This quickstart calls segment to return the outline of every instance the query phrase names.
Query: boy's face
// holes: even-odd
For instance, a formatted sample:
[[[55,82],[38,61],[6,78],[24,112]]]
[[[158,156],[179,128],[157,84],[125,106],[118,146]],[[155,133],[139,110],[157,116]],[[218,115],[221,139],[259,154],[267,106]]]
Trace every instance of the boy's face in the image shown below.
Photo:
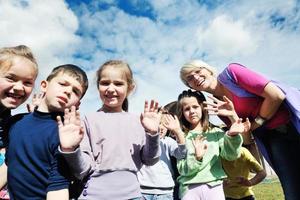
[[[58,75],[48,82],[49,81],[43,81],[41,85],[41,89],[45,94],[45,95],[38,108],[39,111],[46,112],[63,112],[65,108],[69,108],[72,106],[78,106],[83,93],[83,88],[79,81],[76,78],[69,75],[65,73],[59,73]]]
[[[159,130],[160,138],[166,137],[165,136],[167,132],[169,130],[163,125],[165,121],[165,114],[162,114],[161,119],[159,126]]]
[[[19,57],[15,57],[12,62],[12,66],[9,67],[9,69],[4,69],[0,70],[0,106],[5,108],[12,109],[16,108],[20,105],[25,102],[30,95],[33,89],[35,80],[37,75],[37,72],[31,61],[27,59]]]

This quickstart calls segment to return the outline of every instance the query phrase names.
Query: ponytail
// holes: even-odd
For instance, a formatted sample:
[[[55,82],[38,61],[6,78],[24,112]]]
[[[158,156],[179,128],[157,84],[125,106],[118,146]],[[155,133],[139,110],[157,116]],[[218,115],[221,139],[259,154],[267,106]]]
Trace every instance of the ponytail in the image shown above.
[[[126,112],[128,112],[129,105],[128,98],[126,97],[123,102],[122,107],[122,109]]]

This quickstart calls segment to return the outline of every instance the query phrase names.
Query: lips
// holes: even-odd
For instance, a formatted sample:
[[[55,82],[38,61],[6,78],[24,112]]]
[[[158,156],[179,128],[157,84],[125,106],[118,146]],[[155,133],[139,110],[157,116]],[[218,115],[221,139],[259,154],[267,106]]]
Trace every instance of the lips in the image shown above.
[[[5,93],[7,97],[16,101],[17,100],[22,100],[24,97],[24,95],[17,94],[13,93]]]
[[[196,86],[198,86],[202,85],[202,83],[206,80],[203,78],[199,79],[196,81]]]
[[[67,98],[66,98],[62,96],[58,96],[57,98],[61,104],[62,103],[67,104],[68,101]]]

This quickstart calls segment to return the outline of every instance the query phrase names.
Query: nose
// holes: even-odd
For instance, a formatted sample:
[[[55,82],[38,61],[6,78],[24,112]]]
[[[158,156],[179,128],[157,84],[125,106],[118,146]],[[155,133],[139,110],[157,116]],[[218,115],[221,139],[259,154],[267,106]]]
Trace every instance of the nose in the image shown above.
[[[24,86],[22,81],[19,81],[15,82],[13,89],[17,91],[21,91],[22,90],[23,91],[24,90]]]
[[[69,87],[65,87],[64,93],[68,96],[66,97],[70,97],[72,91],[72,87],[71,86]]]
[[[113,92],[114,90],[114,88],[113,84],[109,84],[107,88],[108,93],[109,92]]]

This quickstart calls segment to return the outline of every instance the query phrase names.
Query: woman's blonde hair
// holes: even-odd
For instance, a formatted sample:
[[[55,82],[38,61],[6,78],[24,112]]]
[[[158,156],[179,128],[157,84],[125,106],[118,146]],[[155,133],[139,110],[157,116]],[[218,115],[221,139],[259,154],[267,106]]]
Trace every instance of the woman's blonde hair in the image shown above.
[[[38,65],[36,60],[30,48],[24,45],[20,45],[18,46],[12,47],[8,47],[0,48],[0,70],[7,70],[12,66],[14,58],[17,57],[21,57],[27,59],[31,61],[36,72],[37,75],[38,71]]]
[[[208,64],[201,60],[193,60],[189,62],[184,64],[181,68],[180,73],[180,77],[182,81],[186,86],[190,87],[187,81],[187,77],[190,73],[199,69],[200,68],[204,68],[211,72],[213,76],[216,76],[217,72],[216,69]]]
[[[107,68],[108,67],[112,67],[114,68],[122,71],[125,78],[127,82],[128,86],[128,92],[127,96],[135,87],[135,83],[133,78],[133,74],[131,69],[129,65],[125,62],[120,60],[110,60],[106,62],[101,66],[100,66],[96,73],[97,79],[97,88],[99,88],[99,84],[103,70]],[[127,112],[128,111],[129,103],[127,97],[126,97],[122,105],[122,109]]]

